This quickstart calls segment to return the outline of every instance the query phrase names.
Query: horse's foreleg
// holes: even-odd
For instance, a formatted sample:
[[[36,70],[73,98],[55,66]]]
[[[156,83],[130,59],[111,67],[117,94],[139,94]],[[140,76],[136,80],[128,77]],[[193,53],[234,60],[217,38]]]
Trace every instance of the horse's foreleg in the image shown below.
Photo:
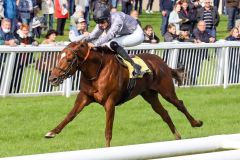
[[[44,136],[47,138],[53,138],[57,135],[56,134],[60,133],[63,128],[79,114],[85,106],[89,104],[92,101],[88,98],[87,94],[86,96],[83,92],[80,92],[77,97],[75,101],[74,107],[72,109],[61,123],[55,128],[49,132]]]
[[[168,113],[163,107],[158,98],[158,97],[157,93],[151,92],[144,92],[142,95],[143,98],[149,103],[150,103],[154,111],[161,116],[163,120],[167,123],[171,131],[175,137],[175,139],[181,139],[181,137],[172,121],[172,120]]]
[[[106,120],[105,136],[106,142],[106,147],[110,147],[110,142],[112,138],[112,134],[113,124],[115,112],[115,107],[112,102],[112,100],[110,100],[105,104]]]

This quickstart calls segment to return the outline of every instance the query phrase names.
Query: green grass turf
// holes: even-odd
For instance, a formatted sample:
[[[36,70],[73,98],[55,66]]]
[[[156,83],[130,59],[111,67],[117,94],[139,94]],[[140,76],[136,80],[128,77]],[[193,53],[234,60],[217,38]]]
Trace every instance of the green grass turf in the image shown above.
[[[160,33],[162,32],[160,32],[161,20],[162,22],[160,12],[154,12],[154,14],[146,14],[144,11],[143,14],[139,16],[140,21],[141,21],[143,29],[147,24],[148,24],[152,25],[155,32],[158,37],[160,38],[161,42],[163,42],[163,38]],[[217,28],[217,39],[224,39],[226,38],[228,34],[227,29],[227,17],[223,15],[221,15],[220,20],[220,22]],[[66,23],[64,32],[64,36],[57,36],[57,41],[68,41],[69,23],[69,18]],[[90,24],[89,31],[91,32],[95,26],[95,21],[94,23],[91,19]],[[44,33],[41,38],[37,40],[40,42],[42,42],[44,35]],[[57,20],[55,18],[54,20],[54,28],[56,28],[56,24]]]
[[[12,97],[0,98],[0,157],[23,155],[42,153],[76,150],[104,147],[105,143],[104,133],[105,123],[105,112],[102,106],[95,103],[90,105],[83,110],[78,117],[71,122],[58,136],[53,139],[45,139],[44,135],[61,121],[70,110],[74,102],[76,95],[69,98],[61,96],[53,96],[31,97],[22,98]],[[202,128],[191,128],[185,116],[181,113],[172,105],[160,98],[162,103],[169,112],[178,130],[184,139],[186,138],[199,137],[220,134],[240,133],[240,120],[239,115],[240,99],[239,92],[240,86],[233,86],[226,89],[221,87],[205,88],[178,88],[177,93],[178,97],[183,100],[189,111],[195,118],[200,119],[205,123]],[[175,140],[168,127],[162,120],[140,96],[116,108],[116,112],[113,133],[112,146],[116,146],[133,144],[137,144],[170,140]]]

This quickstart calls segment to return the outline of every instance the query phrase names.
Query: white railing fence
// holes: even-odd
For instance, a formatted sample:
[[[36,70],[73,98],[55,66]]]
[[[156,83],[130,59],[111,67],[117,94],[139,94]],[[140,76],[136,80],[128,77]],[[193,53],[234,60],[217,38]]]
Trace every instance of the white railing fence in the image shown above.
[[[240,76],[240,42],[218,42],[211,44],[202,43],[200,44],[185,43],[170,43],[148,44],[142,44],[138,46],[126,48],[130,54],[135,54],[148,53],[155,54],[163,58],[163,59],[171,68],[184,67],[187,76],[184,79],[184,86],[219,86],[223,85],[225,88],[229,85],[234,84],[239,84]],[[41,45],[37,47],[31,46],[24,47],[20,46],[14,47],[0,46],[0,96],[20,96],[57,94],[69,96],[72,93],[79,91],[81,73],[77,72],[74,76],[64,81],[64,83],[58,87],[53,87],[50,85],[48,80],[51,68],[55,65],[57,56],[65,46],[55,46]]]
[[[137,160],[135,159],[142,160],[157,158],[160,160],[166,160],[170,159],[175,160],[234,160],[240,160],[240,134],[234,134],[230,135],[220,135],[205,137],[189,139],[160,142],[142,144],[104,148],[83,150],[43,154],[23,156],[13,157],[0,158],[0,160]],[[227,149],[229,151],[223,151]],[[188,156],[182,156],[186,154]]]

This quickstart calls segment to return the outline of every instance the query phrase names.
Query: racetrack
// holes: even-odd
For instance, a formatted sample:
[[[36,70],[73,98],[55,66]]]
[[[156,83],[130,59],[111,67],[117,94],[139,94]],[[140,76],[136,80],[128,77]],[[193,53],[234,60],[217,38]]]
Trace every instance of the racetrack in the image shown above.
[[[0,133],[0,157],[53,152],[103,147],[105,143],[104,135],[105,121],[105,114],[104,109],[97,104],[91,105],[85,108],[83,112],[72,122],[54,139],[47,139],[43,138],[44,134],[57,125],[66,115],[74,102],[75,96],[68,98],[60,96],[49,96],[47,97],[39,97],[17,98],[14,97],[0,98],[0,124],[1,128]],[[191,128],[185,117],[172,105],[166,102],[161,99],[163,104],[171,116],[178,130],[183,138],[199,137],[224,133],[228,134],[240,132],[240,124],[239,111],[240,97],[239,92],[240,86],[236,86],[225,89],[221,87],[215,88],[183,88],[177,89],[177,96],[184,101],[188,109],[193,116],[202,120],[204,124],[202,128]],[[141,97],[138,97],[133,100],[121,106],[117,107],[115,120],[114,124],[112,146],[162,141],[174,139],[168,127]]]

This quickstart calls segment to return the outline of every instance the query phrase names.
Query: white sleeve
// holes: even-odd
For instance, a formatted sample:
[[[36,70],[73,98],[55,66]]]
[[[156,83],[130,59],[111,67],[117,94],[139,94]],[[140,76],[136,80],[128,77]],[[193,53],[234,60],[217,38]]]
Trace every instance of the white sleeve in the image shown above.
[[[177,24],[181,22],[181,19],[175,15],[177,15],[178,14],[174,14],[172,11],[169,16],[169,23]]]

